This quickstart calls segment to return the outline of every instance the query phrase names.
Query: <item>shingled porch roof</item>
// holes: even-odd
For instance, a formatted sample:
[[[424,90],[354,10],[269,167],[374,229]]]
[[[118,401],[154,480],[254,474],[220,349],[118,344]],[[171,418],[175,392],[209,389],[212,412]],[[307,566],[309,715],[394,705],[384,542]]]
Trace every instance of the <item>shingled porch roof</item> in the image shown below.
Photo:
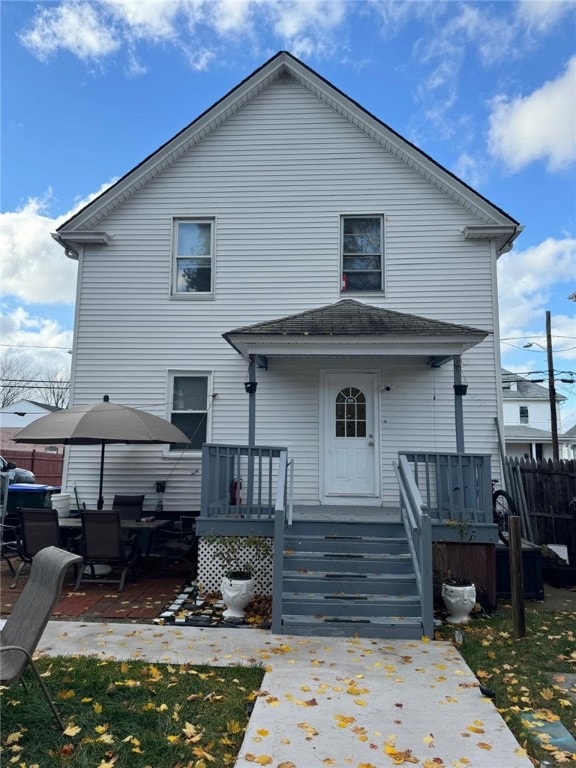
[[[277,319],[237,328],[222,335],[240,354],[272,357],[331,356],[336,355],[353,356],[411,355],[454,356],[479,343],[489,334],[485,331],[467,326],[450,323],[372,306],[353,299],[344,299],[333,304]]]

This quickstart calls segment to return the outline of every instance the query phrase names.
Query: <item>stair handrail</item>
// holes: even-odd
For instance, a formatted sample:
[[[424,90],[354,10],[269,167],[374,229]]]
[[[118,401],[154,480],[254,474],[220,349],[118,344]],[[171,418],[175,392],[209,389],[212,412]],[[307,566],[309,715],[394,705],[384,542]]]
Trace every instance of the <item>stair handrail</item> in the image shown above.
[[[431,520],[427,506],[423,501],[406,456],[399,455],[398,462],[393,462],[393,467],[398,481],[400,494],[400,505],[402,520],[407,536],[409,549],[414,565],[417,586],[421,605],[423,633],[431,638],[433,631],[433,584],[432,561],[432,541]]]
[[[287,450],[281,450],[279,459],[274,518],[273,565],[272,592],[272,632],[279,634],[282,629],[282,594],[283,572],[284,536],[286,517],[286,508],[288,500],[289,513],[291,517],[291,500],[287,491],[288,481],[288,469]]]

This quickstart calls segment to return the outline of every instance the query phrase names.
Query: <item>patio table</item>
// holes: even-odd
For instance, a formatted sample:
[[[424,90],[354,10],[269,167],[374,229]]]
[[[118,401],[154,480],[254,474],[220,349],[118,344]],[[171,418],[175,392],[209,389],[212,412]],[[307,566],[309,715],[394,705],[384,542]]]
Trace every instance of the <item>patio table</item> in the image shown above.
[[[145,557],[149,557],[154,541],[154,535],[157,530],[168,525],[171,521],[164,519],[155,519],[152,520],[128,519],[121,520],[121,528],[128,531],[149,532],[146,548],[144,554]],[[58,517],[59,528],[67,529],[71,531],[82,529],[82,522],[80,517]]]

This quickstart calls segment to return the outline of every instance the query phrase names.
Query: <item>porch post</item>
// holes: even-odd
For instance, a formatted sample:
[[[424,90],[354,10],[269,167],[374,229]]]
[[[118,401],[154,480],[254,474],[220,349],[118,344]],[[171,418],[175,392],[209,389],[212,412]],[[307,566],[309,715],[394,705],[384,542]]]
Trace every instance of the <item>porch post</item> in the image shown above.
[[[249,362],[248,371],[249,420],[248,427],[248,441],[249,449],[252,449],[255,445],[256,398],[256,371],[255,356],[251,354],[247,357]],[[248,457],[247,497],[246,502],[249,507],[253,502],[254,478],[254,452],[249,450]]]
[[[463,406],[462,374],[461,369],[461,355],[455,355],[453,364],[454,366],[454,382],[455,404],[455,417],[456,439],[456,449],[457,453],[464,453],[465,449],[464,444]]]
[[[255,445],[255,431],[256,409],[256,387],[252,385],[256,384],[256,373],[255,356],[249,354],[248,381],[251,386],[249,388],[249,413],[248,436],[248,443],[251,448]]]

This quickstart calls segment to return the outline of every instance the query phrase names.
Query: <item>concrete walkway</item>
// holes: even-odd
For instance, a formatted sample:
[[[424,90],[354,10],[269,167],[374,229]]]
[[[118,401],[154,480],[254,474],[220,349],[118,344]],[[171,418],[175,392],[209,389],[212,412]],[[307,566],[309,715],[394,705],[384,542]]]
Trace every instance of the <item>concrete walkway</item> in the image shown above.
[[[311,638],[277,635],[258,629],[209,629],[143,624],[71,622],[50,622],[37,649],[44,655],[95,655],[102,658],[149,660],[155,662],[206,664],[219,666],[263,664],[266,670],[261,696],[257,699],[236,766],[269,765],[274,768],[387,768],[393,765],[414,763],[423,768],[533,768],[491,701],[480,694],[476,679],[453,645],[443,642],[396,641],[338,638]]]

